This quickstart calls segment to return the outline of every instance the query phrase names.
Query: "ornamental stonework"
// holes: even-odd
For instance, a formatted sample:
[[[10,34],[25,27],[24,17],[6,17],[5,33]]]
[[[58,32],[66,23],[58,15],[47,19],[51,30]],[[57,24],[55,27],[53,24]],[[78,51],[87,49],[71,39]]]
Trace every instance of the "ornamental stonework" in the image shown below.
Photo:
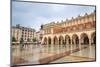
[[[55,22],[48,24],[44,25],[43,29],[44,27],[44,34],[53,34],[64,33],[69,32],[80,31],[85,30],[94,29],[96,26],[95,16],[95,12],[88,15],[89,14],[87,14],[83,16],[78,16],[77,18],[73,18],[70,20],[65,21],[61,21],[61,23],[57,22],[58,23],[53,23]],[[50,31],[51,29],[53,32],[53,33]],[[50,32],[47,32],[48,31]]]

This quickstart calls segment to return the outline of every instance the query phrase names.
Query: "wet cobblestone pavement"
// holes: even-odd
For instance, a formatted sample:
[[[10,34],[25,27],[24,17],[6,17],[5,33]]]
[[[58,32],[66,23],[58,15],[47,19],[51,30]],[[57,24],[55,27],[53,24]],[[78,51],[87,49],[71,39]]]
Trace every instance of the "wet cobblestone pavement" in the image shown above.
[[[26,45],[28,46],[24,46],[22,50],[20,50],[20,46],[12,46],[12,64],[16,64],[14,65],[19,64],[21,65],[26,64],[38,64],[53,63],[57,63],[68,62],[87,61],[91,61],[95,60],[95,48],[94,46],[88,47],[90,46],[81,46],[80,51],[78,47],[74,46],[68,46],[70,45],[64,46],[56,46],[58,45],[54,46],[50,46],[49,48],[49,46],[33,45]]]

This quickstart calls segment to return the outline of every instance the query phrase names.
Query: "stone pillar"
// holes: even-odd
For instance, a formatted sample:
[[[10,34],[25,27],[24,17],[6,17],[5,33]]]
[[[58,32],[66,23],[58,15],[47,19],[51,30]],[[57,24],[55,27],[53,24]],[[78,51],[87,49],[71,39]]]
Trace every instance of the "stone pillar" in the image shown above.
[[[82,50],[81,52],[82,46],[81,42],[82,43],[80,36],[79,38],[79,48],[80,52],[79,50],[79,55],[82,56]]]
[[[91,38],[89,38],[89,46],[91,46],[92,40],[91,42]]]
[[[48,51],[49,47],[48,43],[48,39],[47,37],[46,46],[46,51],[49,52],[49,49]]]
[[[55,46],[59,45],[57,39],[55,42]]]
[[[92,40],[90,35],[89,37],[89,57],[91,57],[92,53],[92,45],[91,47]]]
[[[81,45],[81,38],[79,38],[79,48],[80,50],[82,46]]]
[[[60,48],[60,40],[58,38],[58,45]]]
[[[60,51],[60,48],[59,39],[58,37],[57,45],[58,43],[57,48],[57,52],[59,55]]]
[[[69,42],[67,38],[66,43],[66,45],[70,44],[67,42]]]
[[[54,52],[54,43],[53,45],[54,41],[53,43],[53,38],[51,38],[51,45],[50,43],[51,47],[51,52]]]
[[[48,37],[47,39],[47,42],[46,42],[48,46]]]
[[[73,43],[74,49],[76,49],[76,42],[74,38],[74,45]]]
[[[61,42],[60,47],[62,49],[63,40],[61,40],[60,44]]]
[[[89,36],[89,57],[91,57],[92,53],[92,49],[91,51],[92,46],[91,45],[92,41],[90,40],[92,40]]]
[[[67,39],[66,43],[67,51],[71,50],[70,49],[69,44],[69,39]]]
[[[70,48],[72,54],[73,47],[71,46],[73,46],[72,43],[72,37],[70,41],[71,41]]]
[[[54,45],[53,38],[51,38],[51,45]]]
[[[64,40],[61,40],[60,48],[61,47],[62,49],[63,41]]]

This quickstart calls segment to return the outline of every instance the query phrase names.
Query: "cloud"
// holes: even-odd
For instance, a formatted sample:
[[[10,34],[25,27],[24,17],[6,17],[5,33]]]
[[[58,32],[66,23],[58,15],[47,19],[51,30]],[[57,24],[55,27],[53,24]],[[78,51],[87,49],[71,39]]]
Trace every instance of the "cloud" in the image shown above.
[[[52,4],[42,3],[38,3],[22,2],[18,2],[14,1],[13,3],[12,1],[12,25],[21,24],[22,26],[26,26],[36,28],[34,29],[39,30],[41,24],[44,24],[49,23],[55,21],[55,22],[59,21],[64,20],[67,18],[75,17],[79,15],[79,14],[83,15],[85,12],[89,13],[93,11],[95,8],[90,6],[82,6],[66,5]]]

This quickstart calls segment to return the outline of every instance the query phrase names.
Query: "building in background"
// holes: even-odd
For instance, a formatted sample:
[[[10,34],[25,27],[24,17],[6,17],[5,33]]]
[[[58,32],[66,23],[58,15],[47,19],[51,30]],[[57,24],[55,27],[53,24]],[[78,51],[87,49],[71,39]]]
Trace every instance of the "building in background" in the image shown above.
[[[16,40],[14,41],[18,43],[19,43],[22,35],[22,30],[21,29],[14,26],[13,25],[11,32],[12,30],[12,39]]]
[[[41,42],[43,37],[42,31],[41,30],[39,31],[34,33],[34,38],[35,38],[37,42]]]
[[[19,43],[22,38],[24,42],[32,42],[33,41],[35,29],[30,28],[21,26],[18,24],[16,26],[12,26],[12,37],[15,38],[16,42],[18,42]]]

